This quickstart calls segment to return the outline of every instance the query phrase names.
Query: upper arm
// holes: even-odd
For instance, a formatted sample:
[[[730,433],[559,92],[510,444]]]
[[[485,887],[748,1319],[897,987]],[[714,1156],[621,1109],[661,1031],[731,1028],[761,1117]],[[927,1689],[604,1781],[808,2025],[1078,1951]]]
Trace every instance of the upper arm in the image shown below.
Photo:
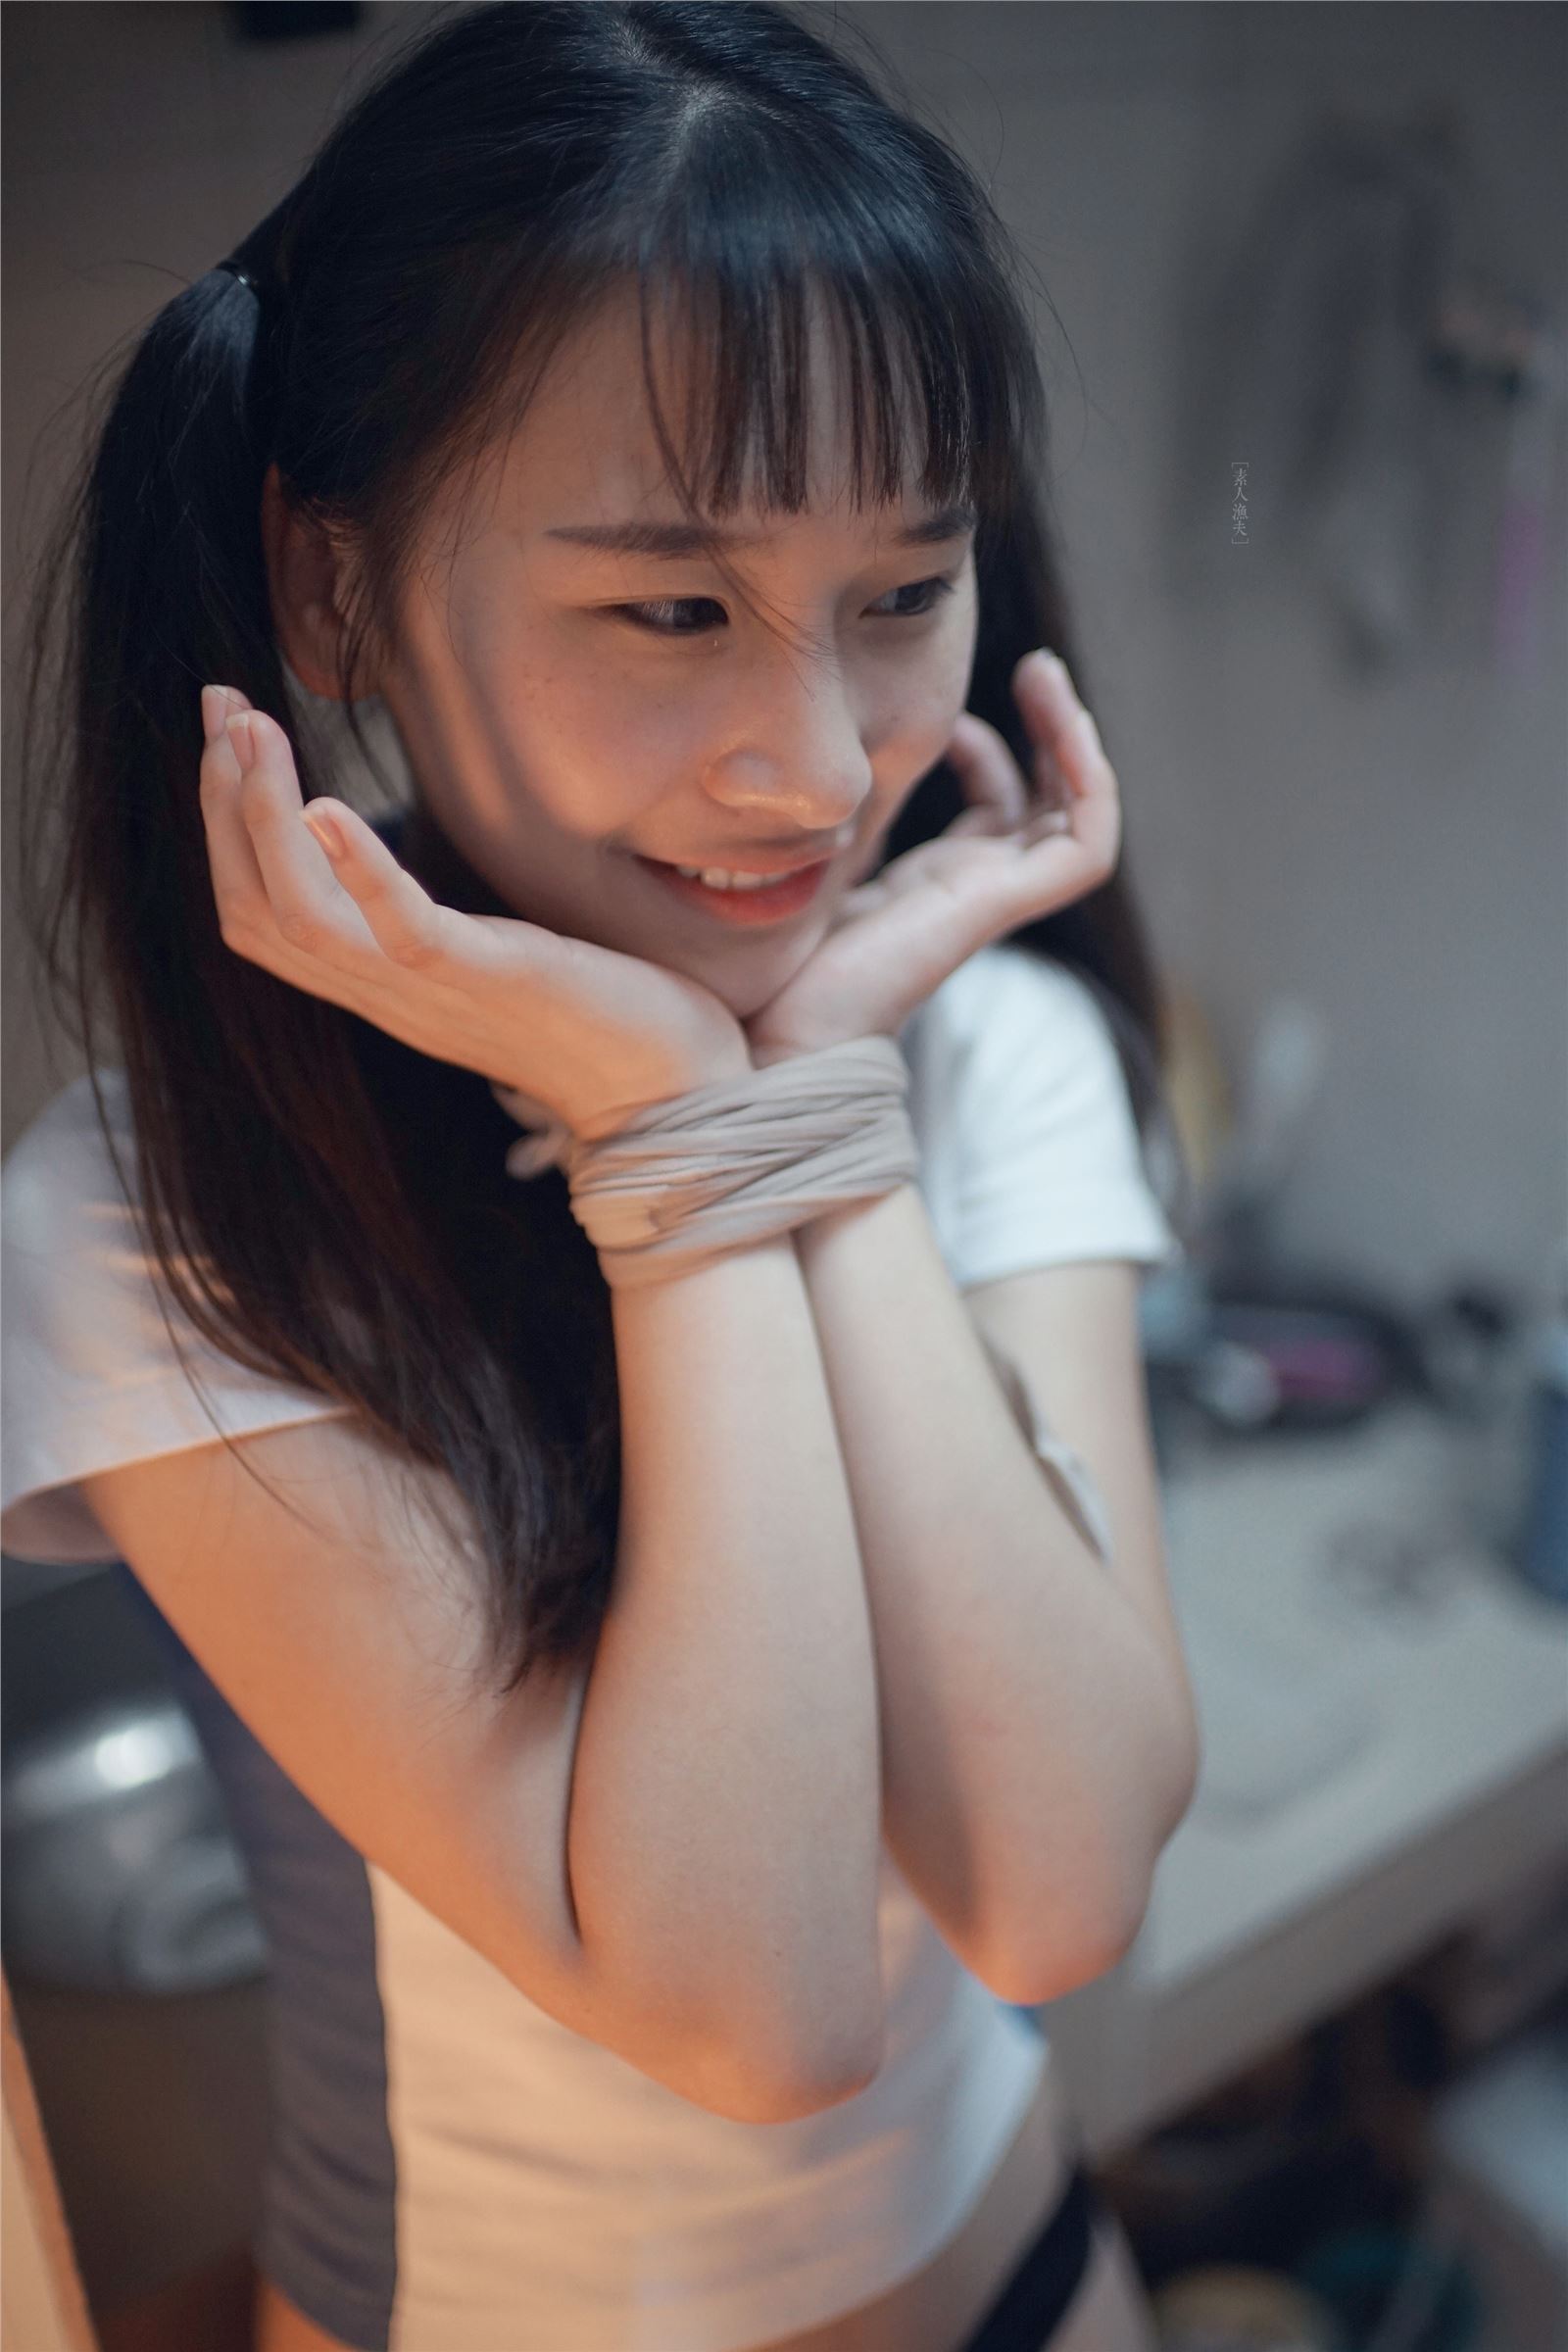
[[[549,2014],[700,2103],[730,2111],[710,2094],[707,2062],[671,2044],[657,2019],[627,2017],[579,1940],[568,1869],[568,1820],[576,1739],[590,1666],[536,1670],[506,1698],[494,1694],[502,1676],[488,1654],[478,1580],[486,1572],[451,1481],[404,1460],[361,1422],[334,1418],[204,1446],[103,1472],[81,1481],[89,1505],[152,1598],[242,1721],[316,1808],[349,1841]],[[267,1483],[246,1474],[241,1452]]]
[[[1008,1359],[1029,1388],[1048,1424],[1079,1453],[1096,1481],[1110,1524],[1117,1580],[1170,1672],[1173,1695],[1188,1721],[1196,1772],[1196,1710],[1170,1592],[1157,1470],[1150,1422],[1138,1312],[1140,1267],[1134,1261],[1100,1259],[1036,1267],[964,1289],[964,1301],[976,1326]]]

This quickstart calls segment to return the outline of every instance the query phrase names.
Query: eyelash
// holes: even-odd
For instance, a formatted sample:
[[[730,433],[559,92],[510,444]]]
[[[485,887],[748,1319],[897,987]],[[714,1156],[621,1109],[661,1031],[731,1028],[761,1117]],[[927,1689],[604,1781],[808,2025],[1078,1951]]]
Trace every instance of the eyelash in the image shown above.
[[[659,612],[696,605],[714,604],[717,600],[702,597],[686,597],[613,606],[606,609],[610,616],[622,618],[651,635],[673,640],[698,638],[709,633],[709,629],[678,629],[660,626],[644,616],[651,612]],[[934,576],[929,579],[908,584],[888,593],[892,595],[910,594],[917,590],[930,592],[931,601],[916,612],[876,615],[891,620],[927,618],[933,613],[942,600],[955,592],[955,582]]]

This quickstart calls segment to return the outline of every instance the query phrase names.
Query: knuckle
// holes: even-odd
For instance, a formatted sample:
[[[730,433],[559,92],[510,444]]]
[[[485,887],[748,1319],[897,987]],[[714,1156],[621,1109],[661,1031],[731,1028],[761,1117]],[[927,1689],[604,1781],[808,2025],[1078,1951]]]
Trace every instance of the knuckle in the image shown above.
[[[247,826],[252,830],[265,829],[273,815],[273,800],[266,772],[257,764],[242,776],[238,791],[238,801],[241,813]]]
[[[413,970],[429,970],[442,960],[444,952],[439,943],[427,934],[406,930],[393,936],[385,945],[385,954],[401,967]]]
[[[323,937],[323,926],[316,915],[301,907],[289,907],[277,916],[277,927],[280,937],[290,946],[307,953],[318,952]]]

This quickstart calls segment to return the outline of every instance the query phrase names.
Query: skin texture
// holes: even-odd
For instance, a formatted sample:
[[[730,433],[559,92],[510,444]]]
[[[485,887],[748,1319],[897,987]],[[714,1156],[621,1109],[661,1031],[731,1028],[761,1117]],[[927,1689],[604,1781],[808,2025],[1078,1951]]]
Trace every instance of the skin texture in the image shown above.
[[[848,430],[821,337],[813,340],[810,508],[795,518],[745,506],[725,525],[767,534],[764,546],[730,551],[757,612],[706,562],[598,552],[544,536],[551,526],[681,517],[642,397],[634,306],[612,303],[556,356],[516,434],[428,516],[420,570],[404,603],[397,655],[362,685],[384,698],[406,749],[422,803],[441,834],[508,908],[552,929],[658,961],[706,985],[744,1022],[807,962],[916,782],[942,755],[964,709],[978,623],[971,541],[898,550],[891,534],[925,515],[921,499],[855,514],[849,503]],[[776,926],[733,930],[678,904],[628,853],[692,863],[743,863],[747,848],[798,862],[839,840],[848,845],[809,909]],[[296,675],[315,693],[336,694],[331,654],[348,582],[333,551],[283,509],[272,477],[268,517],[277,622]],[[661,399],[678,433],[680,374],[656,355]],[[653,605],[657,634],[606,610],[631,602]],[[936,576],[954,584],[946,597],[918,588]]]

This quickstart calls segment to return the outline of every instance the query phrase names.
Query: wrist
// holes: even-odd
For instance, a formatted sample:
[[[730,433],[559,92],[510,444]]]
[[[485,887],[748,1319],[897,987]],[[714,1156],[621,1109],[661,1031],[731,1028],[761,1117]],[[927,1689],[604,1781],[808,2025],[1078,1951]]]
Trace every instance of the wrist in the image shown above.
[[[600,1104],[567,1122],[573,1137],[582,1142],[603,1141],[636,1114],[679,1099],[706,1086],[730,1081],[750,1073],[755,1066],[744,1040],[738,1037],[732,1048],[715,1049],[704,1054],[701,1060],[670,1069],[647,1092],[611,1104]]]
[[[561,1134],[512,1148],[508,1171],[525,1178],[554,1163],[566,1168],[573,1213],[594,1244],[610,1287],[639,1287],[790,1230],[831,1208],[873,1200],[918,1174],[918,1151],[904,1102],[908,1073],[892,1040],[869,1037],[792,1054],[797,1066],[762,1085],[755,1063],[740,1065],[723,1049],[683,1073],[691,1083],[602,1110],[569,1141]]]
[[[852,1201],[830,1202],[796,1228],[794,1233],[804,1270],[833,1256],[839,1235],[872,1224],[880,1226],[898,1220],[907,1213],[906,1197],[919,1194],[914,1178],[908,1175],[876,1194]]]
[[[759,1028],[746,1031],[751,1066],[760,1068],[780,1060],[794,1058],[835,1044],[846,1042],[853,1033],[846,1031],[822,1035],[809,1040]]]

